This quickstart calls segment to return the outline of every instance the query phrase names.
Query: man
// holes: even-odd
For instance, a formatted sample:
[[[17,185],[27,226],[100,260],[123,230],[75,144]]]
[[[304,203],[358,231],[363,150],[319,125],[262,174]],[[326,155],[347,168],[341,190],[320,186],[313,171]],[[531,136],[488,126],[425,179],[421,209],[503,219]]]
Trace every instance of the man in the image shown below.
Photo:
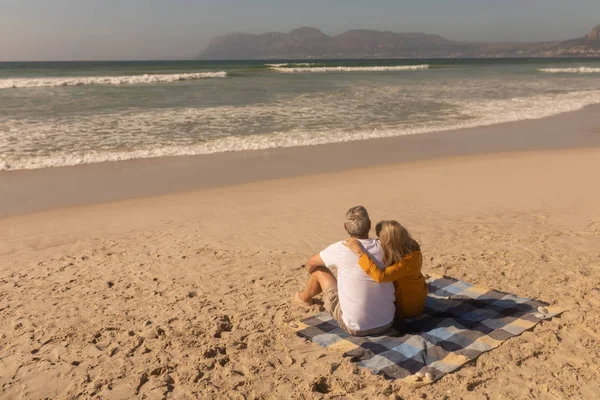
[[[306,267],[310,275],[309,279],[303,291],[296,294],[295,300],[306,305],[312,305],[313,297],[323,292],[324,305],[327,310],[344,330],[354,336],[364,336],[380,334],[386,331],[392,326],[395,312],[395,299],[393,283],[377,283],[366,274],[358,264],[358,257],[340,241],[331,245],[319,253],[309,258]],[[382,250],[377,240],[368,238],[371,224],[366,208],[360,206],[356,206],[347,211],[344,226],[349,235],[358,239],[364,248],[368,252],[381,269],[383,256]],[[329,269],[332,265],[338,268],[338,281]]]

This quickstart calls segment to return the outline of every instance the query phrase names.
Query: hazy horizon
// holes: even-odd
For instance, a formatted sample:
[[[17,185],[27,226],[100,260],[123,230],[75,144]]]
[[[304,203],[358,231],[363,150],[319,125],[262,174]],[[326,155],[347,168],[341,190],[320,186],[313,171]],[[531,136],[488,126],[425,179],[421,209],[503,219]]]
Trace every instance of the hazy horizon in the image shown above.
[[[27,61],[156,60],[195,59],[214,36],[237,32],[256,34],[273,31],[286,32],[304,26],[314,27],[329,35],[336,35],[351,29],[368,29],[437,34],[451,40],[462,41],[510,41],[529,42],[565,40],[584,36],[591,28],[600,23],[600,3],[596,0],[580,0],[566,4],[559,0],[530,0],[525,3],[514,0],[508,0],[499,5],[491,1],[461,0],[425,0],[418,3],[388,0],[374,0],[368,4],[353,0],[340,5],[333,1],[308,0],[300,4],[289,1],[262,0],[251,3],[241,0],[173,0],[167,3],[156,0],[131,0],[126,3],[113,0],[98,1],[94,0],[55,0],[51,2],[39,0],[0,0],[0,61]]]

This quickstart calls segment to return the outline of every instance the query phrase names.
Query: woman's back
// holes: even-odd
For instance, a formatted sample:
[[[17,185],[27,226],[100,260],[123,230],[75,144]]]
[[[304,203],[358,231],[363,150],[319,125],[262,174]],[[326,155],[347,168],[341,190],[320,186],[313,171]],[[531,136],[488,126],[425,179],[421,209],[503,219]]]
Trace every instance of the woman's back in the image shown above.
[[[407,317],[416,316],[422,313],[424,309],[428,291],[426,281],[421,271],[423,258],[420,249],[405,256],[400,264],[397,268],[403,270],[402,275],[398,279],[394,281],[396,301],[396,314],[402,317]],[[392,268],[395,266],[391,266],[387,268]]]
[[[384,261],[387,266],[383,271],[370,258],[368,254],[363,252],[360,246],[351,247],[359,256],[359,265],[371,278],[378,282],[395,282],[396,315],[403,317],[409,317],[421,314],[424,309],[428,291],[425,278],[421,272],[423,259],[419,244],[415,241],[404,227],[396,221],[381,221],[376,228],[384,254]]]

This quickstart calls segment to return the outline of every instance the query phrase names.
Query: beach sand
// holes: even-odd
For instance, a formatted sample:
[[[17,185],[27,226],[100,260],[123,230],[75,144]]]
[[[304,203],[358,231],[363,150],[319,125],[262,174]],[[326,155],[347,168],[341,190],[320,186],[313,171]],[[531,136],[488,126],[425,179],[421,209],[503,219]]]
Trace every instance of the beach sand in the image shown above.
[[[87,204],[5,217],[0,220],[0,399],[74,398],[283,399],[413,399],[597,398],[600,388],[600,190],[600,147],[470,155],[379,165],[252,182],[102,204]],[[308,276],[301,266],[307,257],[345,236],[342,224],[346,209],[359,203],[367,207],[373,220],[395,218],[408,227],[424,249],[424,273],[445,274],[473,283],[567,307],[569,311],[509,341],[432,385],[417,389],[370,374],[337,352],[320,348],[296,336],[287,324],[322,311],[321,305],[306,310],[291,303],[292,294],[300,289]],[[589,132],[599,135],[598,122]]]

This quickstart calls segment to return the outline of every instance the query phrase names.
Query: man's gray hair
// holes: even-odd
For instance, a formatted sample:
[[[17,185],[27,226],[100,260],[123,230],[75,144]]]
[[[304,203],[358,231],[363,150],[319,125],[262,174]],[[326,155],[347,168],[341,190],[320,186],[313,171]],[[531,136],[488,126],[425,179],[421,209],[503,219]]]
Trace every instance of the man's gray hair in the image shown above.
[[[367,210],[362,206],[356,206],[349,209],[346,214],[345,219],[345,226],[348,233],[353,236],[367,236],[369,232],[371,223]]]

